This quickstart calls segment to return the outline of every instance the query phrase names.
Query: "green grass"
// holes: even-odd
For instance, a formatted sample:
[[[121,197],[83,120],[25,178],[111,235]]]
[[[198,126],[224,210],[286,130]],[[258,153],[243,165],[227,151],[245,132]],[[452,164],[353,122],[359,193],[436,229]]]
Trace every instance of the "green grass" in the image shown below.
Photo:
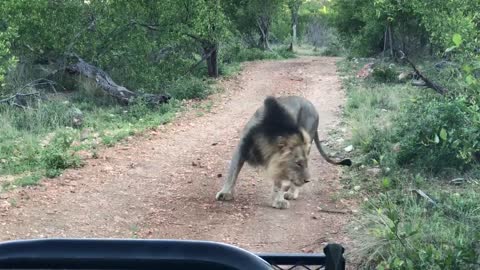
[[[411,195],[397,191],[393,191],[382,193],[365,205],[360,219],[353,224],[352,233],[357,241],[355,255],[364,262],[365,266],[373,266],[377,269],[477,269],[475,265],[478,259],[478,246],[479,232],[477,228],[480,217],[480,210],[478,205],[480,201],[479,188],[475,185],[456,190],[447,187],[443,190],[438,187],[426,189],[429,195],[436,199],[438,206],[433,206]]]
[[[462,113],[458,113],[449,107],[460,108],[455,105],[457,101],[437,99],[427,90],[416,88],[407,84],[385,83],[383,76],[364,80],[355,78],[355,74],[366,62],[343,60],[338,67],[347,95],[347,103],[345,109],[345,119],[351,130],[350,142],[354,147],[353,155],[358,163],[352,168],[344,171],[343,183],[347,189],[345,196],[367,199],[363,204],[357,220],[351,224],[351,236],[356,244],[351,255],[354,260],[360,263],[363,269],[478,269],[480,232],[478,225],[480,217],[480,179],[480,168],[476,165],[470,166],[468,171],[457,166],[453,168],[439,167],[441,173],[434,173],[433,167],[444,162],[454,161],[455,157],[450,155],[453,148],[447,141],[438,144],[425,142],[416,144],[425,139],[419,129],[435,130],[436,122],[447,123],[452,120],[447,127],[455,127],[456,133],[448,131],[448,135],[462,140],[467,147],[471,136],[469,125],[462,126]],[[412,193],[411,189],[421,189],[438,202],[436,206],[429,205],[425,200]],[[403,153],[409,153],[410,148],[415,150],[419,157],[414,164],[401,163]],[[450,180],[456,177],[463,177],[466,181],[463,185],[457,186],[450,184]],[[412,106],[419,102],[419,109]]]
[[[58,176],[66,168],[82,166],[82,162],[77,152],[81,150],[94,150],[100,145],[112,146],[125,138],[143,130],[167,123],[173,119],[180,106],[180,102],[175,99],[168,104],[153,108],[143,103],[135,104],[127,107],[118,105],[113,102],[97,97],[86,97],[83,92],[82,97],[74,96],[63,102],[48,102],[40,103],[37,107],[23,110],[11,107],[3,106],[0,113],[3,130],[0,134],[0,175],[18,175],[27,174],[32,176],[23,177],[19,176],[15,181],[8,183],[9,187],[35,185],[42,176],[53,177]],[[65,113],[74,108],[80,109],[84,115],[84,123],[82,128],[77,129],[70,126],[70,117]],[[98,103],[103,103],[99,107]]]

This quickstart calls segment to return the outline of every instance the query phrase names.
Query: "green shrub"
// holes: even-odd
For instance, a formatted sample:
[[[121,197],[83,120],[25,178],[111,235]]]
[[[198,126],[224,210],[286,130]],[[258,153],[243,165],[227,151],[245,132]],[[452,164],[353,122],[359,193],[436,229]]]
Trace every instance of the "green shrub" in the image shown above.
[[[362,212],[361,219],[353,224],[352,236],[361,246],[356,247],[354,256],[361,259],[364,268],[371,269],[476,269],[479,256],[477,249],[480,236],[477,225],[480,220],[480,214],[478,207],[480,196],[477,192],[468,189],[461,193],[451,192],[437,192],[430,194],[437,202],[437,207],[433,207],[424,201],[419,201],[409,195],[394,191],[379,195],[378,198],[372,200]]]
[[[46,177],[53,177],[57,176],[65,169],[72,167],[79,167],[81,163],[80,157],[76,153],[72,151],[71,146],[74,140],[75,134],[70,130],[64,130],[58,132],[42,153],[41,157],[46,173]]]
[[[25,176],[15,180],[13,183],[13,185],[22,187],[29,186],[37,185],[39,181],[41,178],[41,176],[37,174],[35,174],[31,175]]]
[[[261,49],[256,48],[252,48],[248,49],[244,48],[245,49],[241,49],[235,57],[235,60],[239,62],[250,61],[268,59],[275,59],[279,56],[270,51],[266,51]]]
[[[295,57],[295,53],[289,50],[285,47],[282,47],[275,50],[273,51],[281,58],[287,59],[289,58],[293,58]]]
[[[397,75],[395,71],[395,69],[390,66],[385,66],[381,65],[383,66],[375,67],[373,69],[372,74],[371,74],[373,79],[378,82],[387,83],[391,83],[396,81],[397,79]]]
[[[234,45],[228,46],[222,51],[221,49],[221,56],[222,62],[227,63],[241,62],[250,61],[270,59],[286,59],[295,57],[294,53],[288,50],[288,48],[284,46],[278,46],[270,50],[264,50],[257,48],[249,48],[236,44]]]
[[[42,150],[39,144],[37,136],[30,135],[26,135],[4,125],[5,133],[0,133],[0,159],[1,163],[0,170],[0,174],[15,174],[27,171],[33,168],[37,168],[41,167],[39,154],[40,154]]]
[[[423,91],[407,85],[377,83],[389,77],[382,73],[379,80],[356,80],[353,75],[364,63],[360,59],[355,66],[345,61],[340,64],[340,71],[350,75],[343,80],[348,97],[345,113],[352,128],[352,142],[362,166],[352,168],[344,180],[345,187],[363,186],[359,193],[369,199],[363,205],[363,209],[350,234],[355,243],[353,260],[361,263],[361,269],[478,269],[480,233],[477,225],[480,220],[478,185],[469,183],[478,181],[480,168],[477,161],[480,150],[480,110],[478,104],[478,95],[466,95],[459,87],[450,89],[450,94],[444,97],[428,89]],[[411,187],[423,189],[437,204],[427,203],[425,199],[411,193]],[[449,180],[453,177],[465,180],[461,186],[445,185],[443,179]],[[368,165],[376,165],[377,174]]]
[[[327,56],[340,56],[344,54],[345,53],[345,49],[343,45],[337,37],[336,35],[331,35],[330,39],[322,53],[322,55]]]
[[[480,151],[480,123],[474,119],[479,119],[480,111],[473,109],[472,105],[468,105],[465,101],[458,99],[453,100],[436,98],[425,96],[408,103],[394,121],[397,123],[397,130],[392,141],[400,143],[400,149],[398,153],[397,161],[399,165],[407,165],[416,167],[426,171],[430,171],[437,173],[448,168],[454,168],[463,171],[469,168],[475,163],[474,154]]]
[[[167,92],[175,98],[180,100],[185,99],[197,99],[195,98],[201,99],[205,98],[212,93],[212,89],[203,79],[195,77],[183,77],[175,81],[167,88]]]

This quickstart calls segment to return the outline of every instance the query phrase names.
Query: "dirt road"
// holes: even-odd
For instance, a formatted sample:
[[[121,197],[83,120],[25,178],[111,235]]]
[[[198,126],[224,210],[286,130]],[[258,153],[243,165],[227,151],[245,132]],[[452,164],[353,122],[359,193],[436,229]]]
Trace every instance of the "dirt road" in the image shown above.
[[[234,202],[215,202],[215,194],[221,187],[231,154],[239,139],[238,135],[242,127],[267,95],[282,95],[295,94],[304,96],[313,101],[320,113],[320,136],[325,139],[328,131],[338,119],[339,106],[345,101],[336,73],[335,58],[303,57],[291,60],[258,62],[246,64],[242,73],[235,78],[220,82],[226,91],[214,95],[202,103],[204,108],[212,104],[211,110],[200,116],[197,109],[190,109],[171,124],[166,125],[128,142],[102,151],[99,159],[88,160],[85,167],[67,171],[59,178],[46,181],[40,186],[0,194],[0,240],[46,237],[94,237],[123,238],[127,237],[150,238],[198,239],[228,242],[253,251],[284,252],[321,252],[325,243],[331,241],[345,244],[348,240],[343,228],[351,215],[320,212],[318,208],[349,209],[348,202],[334,200],[336,191],[340,188],[338,168],[328,164],[313,150],[311,165],[314,180],[301,191],[299,199],[291,203],[290,209],[278,210],[270,207],[271,183],[265,180],[258,171],[246,166],[240,175]]]

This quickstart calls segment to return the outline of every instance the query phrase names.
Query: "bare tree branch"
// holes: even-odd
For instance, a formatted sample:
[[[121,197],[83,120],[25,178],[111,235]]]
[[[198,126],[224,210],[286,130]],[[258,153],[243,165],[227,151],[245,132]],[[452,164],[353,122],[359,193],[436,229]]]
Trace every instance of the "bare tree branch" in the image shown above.
[[[440,85],[430,80],[422,74],[412,62],[408,59],[403,51],[399,50],[399,52],[401,55],[400,59],[402,59],[409,63],[410,65],[413,69],[416,74],[425,82],[426,86],[433,89],[438,93],[443,95],[447,93],[448,91],[447,89]]]
[[[24,109],[27,108],[25,100],[26,97],[35,96],[39,97],[41,93],[37,92],[32,92],[34,93],[17,93],[9,97],[2,99],[0,99],[0,104],[5,103],[10,105],[13,106],[19,107]]]

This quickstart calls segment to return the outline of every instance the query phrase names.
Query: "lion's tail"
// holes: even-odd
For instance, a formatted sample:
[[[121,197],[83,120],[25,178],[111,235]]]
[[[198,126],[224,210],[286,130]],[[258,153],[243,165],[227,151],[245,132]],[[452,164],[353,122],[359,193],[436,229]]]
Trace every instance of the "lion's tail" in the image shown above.
[[[335,161],[328,157],[326,153],[324,152],[322,148],[321,143],[318,136],[318,132],[315,132],[314,139],[315,144],[318,150],[324,159],[328,162],[332,164],[339,165],[351,166],[352,165],[352,161],[349,159],[345,159],[338,162],[339,161]]]

